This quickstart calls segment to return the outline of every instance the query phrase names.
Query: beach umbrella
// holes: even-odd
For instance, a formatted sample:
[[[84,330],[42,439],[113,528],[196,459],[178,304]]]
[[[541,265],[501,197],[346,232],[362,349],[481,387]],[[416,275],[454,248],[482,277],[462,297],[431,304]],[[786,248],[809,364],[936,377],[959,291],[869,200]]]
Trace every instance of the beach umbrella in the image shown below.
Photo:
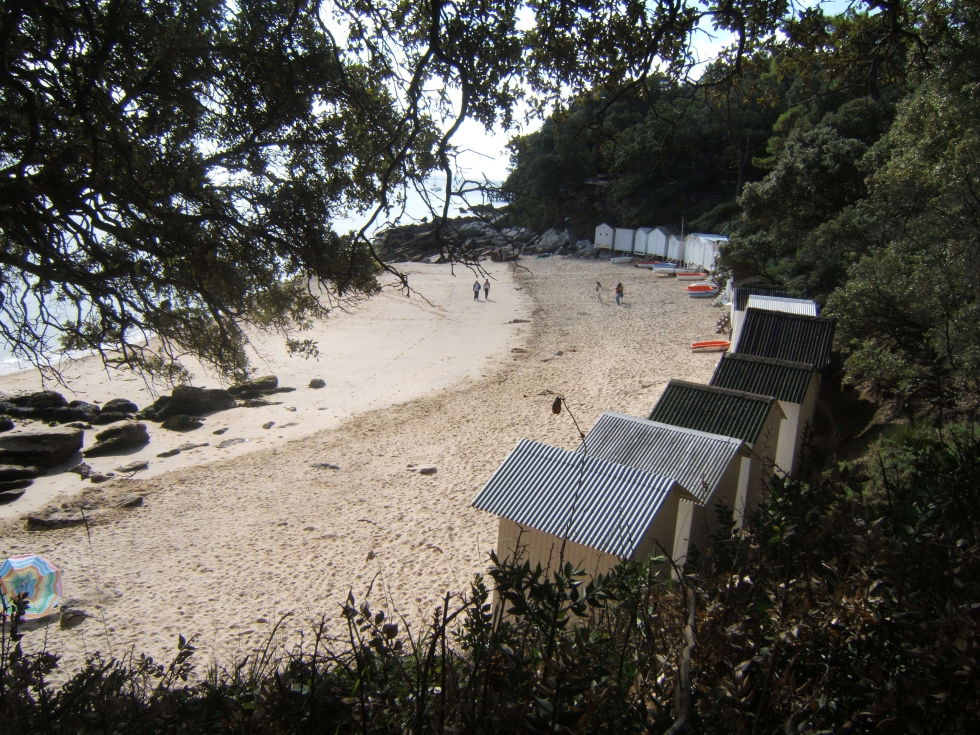
[[[12,614],[14,598],[23,593],[27,593],[28,607],[23,617],[29,620],[43,617],[54,611],[61,599],[61,571],[43,557],[35,554],[9,557],[0,567],[0,588],[6,601],[8,614]]]

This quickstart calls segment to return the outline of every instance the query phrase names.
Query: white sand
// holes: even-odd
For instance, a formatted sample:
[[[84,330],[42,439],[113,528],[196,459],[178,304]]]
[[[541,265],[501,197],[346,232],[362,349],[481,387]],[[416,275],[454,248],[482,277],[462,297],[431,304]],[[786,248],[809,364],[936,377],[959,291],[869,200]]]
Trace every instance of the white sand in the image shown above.
[[[496,519],[469,506],[484,482],[523,436],[571,449],[580,437],[571,416],[550,412],[555,393],[562,393],[584,432],[605,409],[646,417],[670,377],[707,382],[719,355],[691,353],[689,342],[712,335],[720,312],[710,301],[687,298],[683,283],[629,266],[589,260],[528,258],[518,265],[487,264],[494,278],[489,302],[473,302],[469,272],[444,266],[405,265],[411,283],[429,302],[388,290],[353,313],[330,319],[314,331],[325,355],[316,364],[283,357],[272,340],[261,347],[268,363],[259,370],[298,390],[270,397],[282,405],[225,411],[206,418],[203,428],[177,435],[150,423],[151,443],[138,453],[88,461],[102,471],[145,457],[152,465],[134,477],[94,486],[69,473],[37,480],[22,499],[0,509],[0,555],[41,552],[64,571],[64,593],[97,616],[68,631],[53,623],[28,633],[25,646],[46,644],[70,669],[95,650],[119,656],[142,651],[165,663],[176,651],[178,634],[197,636],[199,668],[213,661],[225,666],[262,646],[282,614],[281,641],[293,643],[325,614],[339,632],[337,611],[351,589],[359,602],[365,593],[415,624],[428,617],[446,591],[462,591],[486,566],[496,538]],[[89,528],[28,532],[21,516],[43,505],[88,500],[102,507],[131,492],[146,498],[143,507],[102,512]],[[91,401],[125,396],[144,406],[151,398],[137,378],[108,382],[99,366],[88,361],[68,373],[74,396]],[[0,376],[1,391],[39,389],[37,375]],[[209,442],[209,446],[159,460],[157,453],[188,442]],[[611,290],[618,280],[625,285],[625,305],[616,307]],[[234,436],[249,440],[224,450],[216,444]],[[328,381],[320,391],[306,387],[313,376]],[[218,382],[198,374],[194,384],[216,386]],[[604,283],[603,302],[596,300],[595,280]],[[426,465],[438,469],[432,476],[413,471]],[[318,463],[335,463],[339,470],[314,467]]]

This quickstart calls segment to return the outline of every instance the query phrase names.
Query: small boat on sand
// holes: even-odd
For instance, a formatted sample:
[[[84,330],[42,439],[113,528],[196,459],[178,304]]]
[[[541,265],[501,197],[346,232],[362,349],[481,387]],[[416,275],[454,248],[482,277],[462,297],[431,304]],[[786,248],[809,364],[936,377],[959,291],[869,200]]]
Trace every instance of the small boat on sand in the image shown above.
[[[633,256],[615,256],[609,258],[610,263],[618,264],[621,263],[628,263],[634,260]]]
[[[688,295],[695,298],[705,298],[714,296],[718,294],[719,288],[714,284],[706,282],[702,282],[689,285],[686,288]]]
[[[700,281],[708,278],[709,273],[693,271],[689,272],[679,272],[677,274],[677,280],[685,280]]]
[[[709,340],[703,340],[692,342],[690,346],[693,352],[716,352],[727,351],[730,346],[730,341],[718,339],[713,339]]]

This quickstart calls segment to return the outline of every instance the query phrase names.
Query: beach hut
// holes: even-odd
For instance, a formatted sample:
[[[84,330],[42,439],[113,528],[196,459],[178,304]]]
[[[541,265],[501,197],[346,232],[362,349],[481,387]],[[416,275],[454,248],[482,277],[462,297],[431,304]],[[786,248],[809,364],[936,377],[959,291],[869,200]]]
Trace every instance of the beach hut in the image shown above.
[[[775,459],[775,473],[792,476],[796,468],[804,438],[811,430],[822,376],[809,364],[776,360],[735,353],[727,353],[719,360],[709,384],[713,386],[755,394],[770,395],[776,398],[784,417],[780,420]]]
[[[819,308],[815,301],[804,299],[798,299],[781,296],[754,294],[749,294],[744,309],[755,308],[811,316],[818,316]],[[732,339],[733,344],[737,342],[741,331],[741,327],[744,323],[744,310],[737,329],[733,330]]]
[[[689,541],[696,546],[706,543],[712,534],[720,531],[718,508],[734,509],[738,498],[738,482],[742,457],[749,455],[743,440],[638,418],[614,412],[606,412],[601,415],[576,450],[586,455],[670,477],[691,494],[692,500],[681,499],[679,507],[680,517],[678,528],[690,528]],[[682,537],[674,546],[674,560],[679,568],[683,566],[687,544]]]
[[[676,235],[671,228],[663,226],[658,226],[651,229],[646,233],[645,244],[645,254],[650,257],[667,258],[669,247],[669,240],[672,238],[677,239]]]
[[[688,265],[710,271],[714,270],[721,247],[728,242],[728,237],[721,235],[702,233],[691,233],[685,238],[684,249],[684,258]]]
[[[750,308],[746,311],[733,352],[777,360],[811,364],[819,371],[825,371],[830,364],[835,323],[835,319],[754,308]]]
[[[731,280],[729,286],[730,320],[734,344],[734,336],[738,334],[744,321],[745,311],[749,297],[755,294],[788,297],[789,293],[784,289],[767,284]]]
[[[603,223],[596,226],[594,241],[594,246],[596,250],[607,249],[612,249],[613,245],[615,231],[613,227],[607,224]]]
[[[628,228],[622,228],[616,227],[614,233],[612,249],[614,253],[623,253],[632,254],[634,245],[635,230]]]
[[[646,227],[641,227],[636,229],[634,237],[633,253],[634,255],[643,256],[648,255],[648,244],[649,236],[652,231],[652,228]]]
[[[760,395],[672,379],[649,415],[649,420],[742,440],[751,451],[750,456],[741,457],[738,484],[733,510],[736,527],[741,527],[746,517],[757,505],[772,475],[779,428],[782,413],[774,396]]]
[[[685,241],[675,234],[667,237],[667,259],[674,262],[680,263],[685,260]]]
[[[500,559],[521,559],[545,569],[558,570],[568,561],[592,576],[608,572],[623,559],[640,561],[660,552],[661,547],[674,551],[676,542],[689,538],[689,529],[677,529],[679,501],[692,498],[675,480],[640,469],[569,451],[523,438],[474,499],[472,506],[499,516],[497,554]]]

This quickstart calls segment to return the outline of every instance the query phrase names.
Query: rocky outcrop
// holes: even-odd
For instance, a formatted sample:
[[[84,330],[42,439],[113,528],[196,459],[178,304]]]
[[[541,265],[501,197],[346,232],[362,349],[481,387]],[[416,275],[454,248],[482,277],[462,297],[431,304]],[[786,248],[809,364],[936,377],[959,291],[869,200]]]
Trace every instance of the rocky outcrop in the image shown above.
[[[83,430],[73,427],[30,426],[32,427],[19,428],[0,434],[0,463],[36,467],[47,469],[55,467],[66,462],[81,449],[83,440]]]
[[[236,404],[235,397],[225,389],[209,389],[182,385],[176,387],[170,396],[162,396],[140,413],[140,417],[161,422],[171,416],[182,414],[189,416],[202,416],[219,411],[233,408]]]
[[[103,456],[113,454],[117,454],[132,449],[141,447],[149,442],[149,436],[145,424],[134,421],[129,421],[113,425],[96,434],[96,442],[83,453],[85,457]]]
[[[507,251],[515,257],[520,254],[537,252],[537,234],[526,228],[505,226],[499,223],[499,214],[495,219],[489,218],[467,217],[396,227],[386,230],[375,238],[374,244],[388,260],[398,262],[411,261],[442,262],[448,252],[453,252],[459,257],[476,260],[493,258]]]
[[[273,393],[278,392],[279,388],[277,376],[271,375],[258,377],[243,383],[231,386],[228,390],[229,393],[239,399],[247,399],[256,398]]]

